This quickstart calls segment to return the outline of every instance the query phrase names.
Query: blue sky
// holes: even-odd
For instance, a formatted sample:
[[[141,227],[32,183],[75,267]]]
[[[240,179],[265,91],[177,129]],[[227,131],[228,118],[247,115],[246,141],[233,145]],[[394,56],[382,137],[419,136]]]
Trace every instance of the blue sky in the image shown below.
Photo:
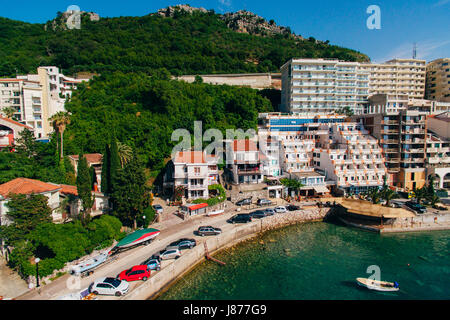
[[[203,7],[221,13],[245,9],[253,12],[269,20],[274,19],[277,24],[291,27],[292,31],[305,37],[311,36],[321,40],[328,40],[334,44],[354,49],[369,55],[372,61],[380,62],[393,58],[411,58],[413,43],[417,43],[417,58],[431,60],[443,57],[450,57],[450,0],[324,0],[280,0],[276,1],[246,0],[180,0],[176,1],[150,0],[128,0],[124,1],[108,0],[49,0],[41,1],[22,0],[19,7],[17,1],[2,1],[0,16],[28,22],[45,22],[55,17],[57,11],[65,11],[69,5],[77,5],[84,11],[95,11],[103,17],[126,16],[141,16],[171,5],[187,3],[195,7]],[[366,10],[369,5],[378,5],[381,11],[381,29],[370,30],[365,26],[369,15]]]

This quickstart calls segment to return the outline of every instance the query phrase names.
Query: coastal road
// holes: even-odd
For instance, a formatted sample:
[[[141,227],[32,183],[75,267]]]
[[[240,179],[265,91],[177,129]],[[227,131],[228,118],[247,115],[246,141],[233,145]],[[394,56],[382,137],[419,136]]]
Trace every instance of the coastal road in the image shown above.
[[[185,237],[193,238],[197,240],[197,245],[203,245],[204,237],[197,236],[193,233],[200,226],[209,225],[220,228],[225,232],[236,226],[225,221],[236,214],[234,206],[222,215],[210,217],[204,216],[193,217],[188,220],[179,223],[165,228],[162,225],[160,235],[148,245],[129,250],[118,254],[116,260],[101,266],[95,270],[94,274],[84,278],[74,277],[67,274],[38,290],[33,290],[15,299],[20,300],[53,300],[68,294],[77,292],[88,287],[94,280],[103,277],[115,277],[122,271],[139,264],[148,258],[153,254],[157,253],[172,242]],[[165,268],[172,263],[176,263],[176,260],[167,260],[162,262],[161,268]],[[130,291],[144,282],[141,281],[130,282]],[[119,299],[118,297],[112,296],[98,296],[98,299],[102,300]],[[250,223],[259,223],[259,219],[255,219]],[[250,210],[242,210],[241,213],[245,213],[256,209]],[[79,286],[73,287],[74,282]]]

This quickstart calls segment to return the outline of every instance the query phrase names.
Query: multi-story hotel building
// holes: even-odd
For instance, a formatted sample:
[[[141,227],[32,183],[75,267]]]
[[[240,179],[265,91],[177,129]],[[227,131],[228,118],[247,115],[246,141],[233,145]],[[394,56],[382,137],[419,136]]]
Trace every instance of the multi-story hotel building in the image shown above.
[[[355,122],[344,122],[346,123],[335,124],[329,127],[329,134],[320,136],[319,146],[314,153],[314,158],[315,166],[319,167],[327,173],[327,177],[336,182],[336,187],[345,191],[345,193],[357,194],[367,191],[371,188],[382,186],[387,172],[384,162],[385,162],[381,148],[379,147],[377,139],[369,135],[368,131],[363,128],[363,126]]]
[[[426,60],[410,59],[394,59],[383,63],[361,63],[360,67],[363,70],[370,73],[369,90],[369,95],[378,94],[387,94],[389,101],[404,101],[405,96],[411,99],[424,99],[425,90]]]
[[[272,113],[274,114],[260,114],[260,123],[259,136],[266,137],[278,141],[280,146],[279,157],[281,175],[307,182],[320,180],[320,184],[332,185],[346,192],[358,193],[371,187],[382,186],[385,171],[384,160],[381,154],[381,150],[376,139],[368,135],[367,131],[359,124],[346,122],[346,117],[337,115],[304,115],[296,114],[290,115]],[[317,194],[326,190],[319,185],[305,186],[312,187]],[[342,159],[345,163],[341,164]],[[260,143],[264,142],[264,138]]]
[[[426,182],[426,172],[425,167],[427,136],[426,118],[431,107],[431,102],[426,100],[409,100],[404,108],[392,111],[388,107],[389,101],[385,95],[378,95],[371,98],[371,103],[374,107],[379,108],[377,113],[355,116],[353,117],[362,123],[368,131],[372,135],[378,139],[383,151],[389,176],[389,182],[394,186],[408,190],[412,190],[423,187]]]
[[[335,110],[348,107],[358,114],[362,113],[368,95],[369,83],[369,73],[361,69],[359,63],[355,62],[345,62],[334,59],[291,59],[281,67],[282,79],[281,109],[283,112],[300,113],[334,113]]]
[[[10,79],[0,79],[0,112],[7,107],[11,107],[17,110],[12,118],[28,126],[32,127],[36,138],[47,138],[49,134],[53,131],[53,128],[48,120],[51,116],[60,111],[64,111],[64,104],[66,99],[71,97],[72,90],[76,89],[76,85],[84,81],[67,77],[60,73],[58,68],[54,67],[39,67],[36,74],[31,74]]]
[[[387,94],[394,107],[398,104],[406,103],[408,99],[423,99],[425,92],[425,61],[414,59],[394,59],[381,64],[371,63],[345,62],[333,59],[291,59],[281,67],[282,77],[281,111],[285,112],[300,113],[333,113],[337,110],[348,107],[356,114],[367,113],[368,97],[374,94]]]
[[[432,100],[443,102],[450,102],[450,58],[442,58],[429,62],[426,66],[426,98]]]

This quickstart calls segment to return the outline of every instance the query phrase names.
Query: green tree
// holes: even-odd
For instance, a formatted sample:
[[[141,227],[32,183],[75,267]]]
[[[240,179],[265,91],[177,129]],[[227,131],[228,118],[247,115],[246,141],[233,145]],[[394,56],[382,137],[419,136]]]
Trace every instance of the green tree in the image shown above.
[[[110,182],[111,184],[110,175],[110,149],[108,144],[105,145],[105,150],[102,156],[102,162],[101,183],[101,191],[106,194],[110,194],[111,188]]]
[[[95,200],[95,195],[92,194],[92,181],[91,176],[89,170],[87,160],[81,153],[79,156],[76,182],[78,195],[81,201],[82,209],[80,213],[80,219],[82,224],[86,226],[90,219],[91,210]]]
[[[24,240],[39,224],[52,222],[52,210],[48,204],[48,199],[46,196],[37,194],[28,195],[22,194],[9,194],[9,200],[6,205],[8,208],[6,215],[8,219],[12,221],[12,223],[3,229],[3,233],[2,237],[6,239],[8,244],[11,244],[19,240]]]
[[[146,181],[144,170],[138,158],[134,155],[130,162],[122,169],[119,170],[115,179],[115,184],[112,196],[114,214],[126,225],[136,227],[137,223],[137,219],[143,215],[144,210],[147,199],[146,198],[146,189],[145,185]]]
[[[377,204],[379,203],[381,198],[382,198],[382,194],[378,188],[373,188],[369,189],[367,194],[373,204]]]
[[[16,144],[15,148],[18,153],[23,155],[29,158],[35,157],[37,153],[37,148],[38,148],[36,140],[34,135],[29,129],[25,128],[20,133],[18,139],[17,139],[15,144]]]
[[[284,178],[282,179],[280,179],[280,183],[284,186],[290,188],[288,189],[293,190],[297,196],[299,192],[301,188],[301,187],[305,186],[299,181],[294,179],[290,179]]]
[[[14,115],[17,111],[15,108],[11,107],[5,107],[1,110],[2,112],[7,118],[12,119]]]
[[[114,192],[114,189],[116,185],[116,177],[118,173],[119,169],[121,169],[121,164],[118,149],[117,141],[114,135],[113,135],[110,146],[110,175],[109,173],[111,190],[109,190],[110,193]]]

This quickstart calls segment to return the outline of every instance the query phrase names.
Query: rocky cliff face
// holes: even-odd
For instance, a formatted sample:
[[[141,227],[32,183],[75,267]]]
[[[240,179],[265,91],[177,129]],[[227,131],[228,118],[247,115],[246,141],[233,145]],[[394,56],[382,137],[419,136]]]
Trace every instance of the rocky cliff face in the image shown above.
[[[291,34],[295,37],[302,40],[303,39],[300,35],[296,35],[292,33],[289,27],[278,26],[273,20],[268,21],[261,17],[251,12],[245,10],[241,10],[233,13],[227,13],[221,16],[222,20],[226,23],[229,28],[237,32],[243,33],[247,33],[253,35],[261,35],[261,36],[282,34],[281,35]]]
[[[195,8],[188,5],[178,5],[174,6],[170,6],[166,8],[160,9],[154,14],[156,14],[165,17],[173,17],[176,11],[183,11],[187,12],[191,14],[196,11],[203,12],[201,13],[206,13],[209,11],[204,8],[200,7],[201,8]]]
[[[251,35],[270,36],[279,34],[282,35],[291,35],[300,40],[303,40],[303,37],[292,33],[289,27],[278,26],[273,20],[268,21],[261,17],[251,12],[244,10],[239,10],[241,11],[226,13],[219,16],[226,24],[228,28],[240,33],[246,33]],[[155,14],[165,17],[174,17],[175,12],[180,11],[184,11],[191,14],[196,11],[204,13],[211,12],[211,10],[207,10],[204,8],[195,8],[188,5],[177,5],[175,6],[170,6],[166,8],[157,10],[159,11]]]

